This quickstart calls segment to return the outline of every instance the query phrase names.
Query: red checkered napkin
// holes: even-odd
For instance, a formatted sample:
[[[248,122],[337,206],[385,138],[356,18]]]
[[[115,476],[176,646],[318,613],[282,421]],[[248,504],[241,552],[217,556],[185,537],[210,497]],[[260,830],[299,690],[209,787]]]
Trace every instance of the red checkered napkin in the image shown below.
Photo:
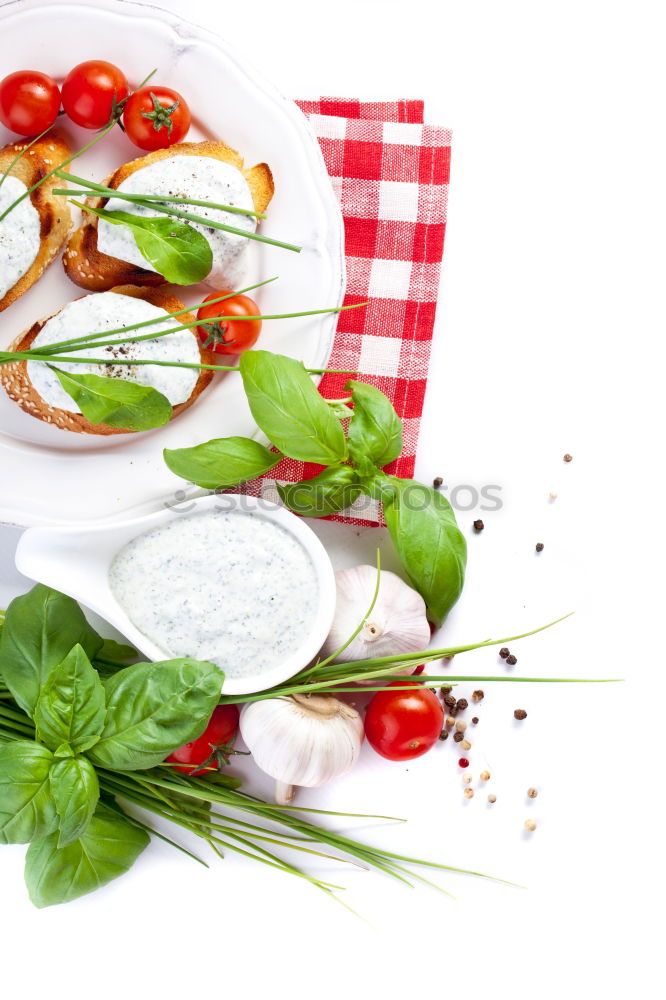
[[[297,101],[317,136],[331,180],[340,201],[344,219],[347,280],[345,304],[368,301],[366,308],[341,313],[328,367],[359,372],[361,379],[374,385],[387,395],[404,423],[404,453],[387,470],[402,477],[412,477],[427,377],[445,230],[451,135],[448,129],[423,124],[423,101],[410,100],[376,103],[324,98],[316,101]],[[317,475],[322,466],[285,459],[272,472],[272,480],[259,480],[247,486],[245,492],[275,498],[274,481],[294,482]],[[376,503],[365,497],[334,519],[356,524],[375,524],[381,521]],[[319,386],[326,398],[341,398],[347,376],[325,375]]]

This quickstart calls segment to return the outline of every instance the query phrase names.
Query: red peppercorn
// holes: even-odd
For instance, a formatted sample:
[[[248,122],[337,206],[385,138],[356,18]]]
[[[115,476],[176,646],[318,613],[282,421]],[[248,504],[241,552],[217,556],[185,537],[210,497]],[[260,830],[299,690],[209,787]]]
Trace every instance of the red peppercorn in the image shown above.
[[[461,757],[458,761],[458,765],[462,768],[467,768],[469,765],[469,761],[466,757]]]

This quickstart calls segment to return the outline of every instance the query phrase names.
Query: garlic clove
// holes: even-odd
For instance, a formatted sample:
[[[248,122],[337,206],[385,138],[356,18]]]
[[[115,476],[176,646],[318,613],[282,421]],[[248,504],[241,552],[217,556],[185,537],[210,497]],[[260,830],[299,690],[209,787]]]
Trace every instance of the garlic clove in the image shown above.
[[[277,795],[287,801],[294,797],[286,787],[295,785],[317,787],[349,771],[358,760],[364,735],[363,720],[357,711],[347,704],[329,695],[295,695],[247,703],[241,712],[240,725],[241,734],[258,767],[278,782]]]
[[[294,785],[289,784],[279,781],[276,782],[275,800],[277,805],[290,805],[293,801],[295,797],[296,789]]]
[[[423,598],[397,575],[388,571],[381,571],[377,599],[359,634],[336,659],[341,662],[426,649],[430,640],[430,628],[426,615],[426,606]],[[354,632],[370,604],[376,587],[377,573],[375,567],[363,565],[336,572],[336,611],[333,625],[319,656],[324,658],[335,654]],[[399,672],[410,673],[411,667]]]

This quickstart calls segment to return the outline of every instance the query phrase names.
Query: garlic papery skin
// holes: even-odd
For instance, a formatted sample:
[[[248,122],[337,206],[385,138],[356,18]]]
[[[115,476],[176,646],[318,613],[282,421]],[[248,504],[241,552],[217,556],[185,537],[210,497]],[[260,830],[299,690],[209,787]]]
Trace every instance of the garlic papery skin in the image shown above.
[[[424,599],[397,575],[388,571],[381,571],[377,599],[359,634],[336,658],[337,663],[381,656],[415,652],[427,648],[431,636]],[[371,603],[377,583],[377,569],[367,564],[336,572],[336,609],[332,627],[320,654],[320,659],[324,659],[336,653],[355,631]]]
[[[294,786],[318,787],[349,771],[358,760],[364,736],[364,725],[360,714],[349,705],[329,695],[296,695],[247,703],[242,710],[240,718],[240,732],[258,767],[277,781],[276,800],[278,804],[287,805],[294,797]]]

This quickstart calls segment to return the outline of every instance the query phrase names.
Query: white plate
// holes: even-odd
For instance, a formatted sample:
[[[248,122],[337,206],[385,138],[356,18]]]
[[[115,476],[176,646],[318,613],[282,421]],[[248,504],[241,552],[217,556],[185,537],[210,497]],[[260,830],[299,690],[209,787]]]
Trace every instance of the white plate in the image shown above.
[[[254,244],[250,282],[278,275],[279,280],[259,290],[255,296],[264,313],[280,313],[340,305],[345,290],[342,216],[317,143],[298,107],[273,89],[219,38],[153,6],[119,0],[46,4],[24,0],[0,5],[0,64],[2,75],[23,68],[39,68],[59,79],[75,64],[89,58],[102,58],[118,64],[135,86],[155,67],[155,80],[184,92],[196,118],[189,138],[218,137],[240,151],[248,165],[266,160],[274,175],[276,192],[261,232],[305,247],[301,254]],[[236,374],[220,375],[191,409],[164,428],[151,432],[106,438],[61,431],[25,414],[0,389],[0,520],[15,524],[70,523],[108,517],[176,495],[185,485],[164,467],[161,449],[192,445],[221,435],[258,435]],[[332,345],[336,316],[265,322],[258,346],[303,360],[308,368],[325,368]],[[84,292],[68,280],[58,260],[24,297],[0,315],[0,350],[37,319],[46,316]],[[119,164],[142,154],[116,129],[94,149],[73,164],[75,173],[100,180]],[[67,123],[62,127],[77,149],[91,139],[91,133]],[[209,290],[200,286],[177,291],[187,303],[199,302]],[[14,138],[0,126],[0,146]]]

